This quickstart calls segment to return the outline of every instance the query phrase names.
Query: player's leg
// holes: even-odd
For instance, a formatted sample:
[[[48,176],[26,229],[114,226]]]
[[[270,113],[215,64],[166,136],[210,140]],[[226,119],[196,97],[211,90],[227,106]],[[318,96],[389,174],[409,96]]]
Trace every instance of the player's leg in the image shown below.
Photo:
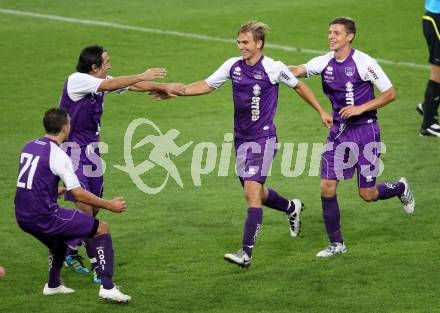
[[[244,190],[246,199],[248,206],[246,219],[244,224],[242,242],[242,248],[238,251],[234,253],[228,253],[223,256],[225,260],[238,265],[243,268],[247,268],[251,265],[252,254],[255,242],[262,223],[263,214],[262,207],[262,203],[263,187],[262,183],[254,181],[244,181]]]
[[[359,194],[362,199],[367,202],[381,200],[386,200],[394,197],[398,197],[402,204],[404,211],[409,214],[413,213],[415,209],[416,202],[407,179],[405,177],[401,177],[398,181],[390,182],[384,182],[380,183],[373,187],[365,188],[359,188]]]
[[[276,137],[258,139],[252,142],[238,139],[235,140],[236,154],[236,165],[237,173],[244,190],[248,209],[243,231],[242,248],[238,251],[234,253],[228,253],[224,255],[224,260],[237,264],[243,268],[248,268],[251,263],[252,254],[257,235],[262,223],[263,214],[262,207],[263,199],[267,200],[264,189],[264,184],[269,173],[273,158],[276,155],[277,141]],[[282,205],[283,199],[278,199]],[[288,200],[284,204],[288,205]]]
[[[341,230],[340,219],[340,210],[337,195],[337,190],[338,180],[350,179],[354,173],[354,166],[348,163],[349,157],[348,149],[341,149],[337,147],[346,140],[351,141],[349,138],[345,138],[349,130],[339,132],[339,128],[336,124],[331,130],[326,143],[333,148],[325,150],[322,156],[321,165],[321,178],[320,189],[322,209],[323,219],[327,235],[330,244],[324,249],[317,253],[317,257],[329,257],[347,252],[344,242]],[[342,139],[342,141],[332,139],[337,136]]]
[[[98,263],[97,271],[98,271],[102,283],[100,287],[99,296],[102,299],[114,301],[122,303],[129,302],[131,297],[122,293],[114,284],[112,279],[114,267],[114,254],[111,235],[109,229],[108,224],[100,221],[96,232],[93,236],[95,244],[95,253]]]
[[[317,257],[329,257],[347,252],[344,242],[341,230],[340,219],[340,210],[336,194],[337,184],[337,180],[333,180],[321,179],[321,197],[323,218],[329,243],[327,248],[317,253]]]
[[[91,266],[93,277],[93,282],[96,284],[101,284],[101,281],[98,274],[96,270],[98,265],[97,262],[95,255],[95,243],[93,238],[84,238],[83,241],[83,245],[85,246],[87,255],[89,259]],[[87,214],[95,217],[99,211],[100,210],[84,203],[80,202],[75,202],[76,207],[79,209],[83,212]],[[81,257],[79,257],[80,262],[81,261]]]
[[[59,208],[53,218],[56,231],[53,235],[62,238],[94,238],[96,246],[95,249],[95,256],[98,261],[98,266],[97,270],[103,283],[100,288],[99,295],[102,298],[119,302],[126,302],[130,301],[130,297],[121,293],[114,285],[112,280],[114,263],[114,255],[111,236],[107,223],[99,221],[95,218],[77,209],[71,209]]]
[[[437,109],[438,99],[440,96],[440,40],[435,30],[436,23],[439,28],[439,17],[423,20],[423,30],[429,50],[429,62],[431,65],[431,74],[425,92],[424,102],[422,106],[423,116],[423,122],[421,128],[420,135],[425,136],[435,136],[440,137],[440,126],[435,118],[437,115]]]
[[[300,232],[300,224],[301,226],[300,215],[304,206],[301,200],[297,199],[288,200],[273,189],[267,188],[263,186],[262,204],[270,208],[286,213],[290,226],[290,233],[292,237],[297,237]],[[264,151],[264,154],[258,158],[259,156],[254,157],[257,162],[259,167],[262,167],[262,176],[261,182],[267,176],[266,173],[270,167],[277,151],[277,146],[278,142],[276,137],[273,137],[259,143]]]
[[[66,265],[70,267],[74,272],[79,273],[89,273],[89,270],[84,264],[82,256],[79,253],[79,249],[83,243],[82,237],[78,237],[78,239],[73,240],[69,240],[68,247],[66,254],[65,261]],[[83,157],[78,160],[74,160],[78,162],[78,166],[75,172],[81,185],[85,190],[90,191],[89,178],[84,175],[84,168],[85,162]],[[93,211],[91,206],[78,202],[76,200],[70,192],[66,190],[64,197],[66,201],[74,202],[76,207],[82,211],[87,214],[92,215]],[[75,159],[74,154],[70,158]]]
[[[66,255],[66,264],[70,266],[75,272],[82,273],[88,273],[89,271],[84,265],[82,257],[78,254],[78,250],[82,243],[85,246],[87,255],[91,264],[93,278],[93,282],[97,284],[101,283],[99,276],[96,271],[97,264],[96,263],[94,238],[86,238],[82,241],[72,241],[73,244],[70,244]],[[95,177],[86,177],[83,172],[80,179],[83,188],[101,198],[103,194],[103,176]],[[75,204],[78,209],[91,216],[95,216],[99,213],[99,208],[96,208],[84,203],[76,201]],[[82,161],[81,166],[85,165],[86,161]]]
[[[22,229],[24,230],[32,235],[45,245],[48,249],[49,253],[48,256],[49,274],[48,281],[45,285],[43,289],[43,295],[52,295],[69,293],[73,293],[74,290],[63,285],[62,285],[60,276],[65,254],[67,247],[66,243],[62,240],[34,231],[29,231],[24,228]]]
[[[358,162],[356,166],[357,170],[358,188],[359,195],[364,201],[368,202],[380,200],[386,200],[394,197],[398,197],[402,203],[405,212],[409,213],[413,213],[415,206],[415,200],[406,177],[403,177],[396,181],[390,182],[383,182],[376,185],[376,179],[379,173],[380,167],[380,149],[381,145],[380,140],[380,130],[377,123],[373,123],[368,125],[362,126],[363,141],[360,146],[360,153],[358,158]]]
[[[286,213],[290,225],[289,229],[291,236],[295,238],[299,236],[301,228],[301,223],[300,216],[304,208],[303,202],[299,199],[295,199],[289,200],[284,197],[280,195],[274,190],[270,188],[263,187],[263,196],[262,201],[264,205],[270,208]]]

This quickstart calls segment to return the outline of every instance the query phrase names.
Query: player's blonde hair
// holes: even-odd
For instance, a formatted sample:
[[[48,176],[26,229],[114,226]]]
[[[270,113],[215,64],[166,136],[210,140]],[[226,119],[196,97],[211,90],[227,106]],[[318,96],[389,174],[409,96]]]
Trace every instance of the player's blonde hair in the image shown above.
[[[270,29],[268,25],[262,22],[253,21],[249,21],[241,26],[237,34],[238,35],[241,33],[251,32],[253,36],[254,41],[256,42],[260,40],[262,41],[262,45],[261,49],[265,48],[264,47],[265,39],[266,32]]]

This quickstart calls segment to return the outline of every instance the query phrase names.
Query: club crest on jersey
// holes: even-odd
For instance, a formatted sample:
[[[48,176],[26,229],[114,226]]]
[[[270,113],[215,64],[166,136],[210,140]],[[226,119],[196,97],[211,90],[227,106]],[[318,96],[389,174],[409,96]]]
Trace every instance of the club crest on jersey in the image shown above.
[[[263,79],[264,75],[265,74],[261,71],[254,71],[253,74],[254,79],[260,80]]]
[[[354,67],[345,67],[345,72],[346,76],[350,77],[354,75],[355,69]]]

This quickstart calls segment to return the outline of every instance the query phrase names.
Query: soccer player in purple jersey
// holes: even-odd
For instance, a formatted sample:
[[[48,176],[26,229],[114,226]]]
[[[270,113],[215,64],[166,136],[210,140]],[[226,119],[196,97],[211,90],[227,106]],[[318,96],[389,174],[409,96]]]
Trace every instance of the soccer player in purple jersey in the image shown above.
[[[328,257],[346,252],[340,225],[340,211],[336,195],[336,191],[339,180],[350,179],[357,169],[358,188],[359,194],[362,199],[368,202],[398,197],[402,203],[404,211],[411,214],[415,208],[415,201],[406,177],[402,177],[398,181],[381,183],[376,185],[376,179],[380,164],[380,133],[377,121],[377,110],[395,99],[395,91],[389,79],[375,60],[366,54],[351,47],[352,42],[356,33],[355,21],[347,17],[339,17],[331,21],[329,25],[328,37],[330,52],[322,56],[314,58],[307,63],[299,66],[288,67],[296,77],[307,77],[321,74],[323,90],[332,104],[334,125],[330,130],[322,157],[321,172],[321,193],[324,222],[330,243],[328,247],[317,254],[318,257]],[[374,91],[375,85],[381,93],[375,98]]]
[[[103,47],[95,45],[84,48],[80,54],[77,66],[77,72],[70,75],[65,82],[60,101],[60,107],[66,109],[70,115],[72,128],[68,140],[68,153],[76,165],[75,172],[83,188],[99,197],[103,195],[103,175],[99,149],[97,145],[99,141],[101,116],[103,112],[104,98],[105,93],[113,91],[122,92],[127,90],[138,91],[145,91],[158,90],[170,96],[181,93],[184,88],[179,89],[176,84],[159,84],[148,81],[166,76],[166,70],[162,68],[147,69],[143,74],[117,77],[111,77],[107,75],[111,67],[110,58],[108,53]],[[73,268],[75,272],[85,273],[90,272],[84,266],[82,260],[77,251],[81,242],[71,243],[66,258],[66,263]],[[98,209],[74,199],[68,191],[65,196],[66,200],[75,202],[77,208],[91,215],[97,216]],[[86,238],[84,242],[93,269],[97,267],[97,263],[93,256],[94,247],[92,238]],[[93,270],[93,281],[99,285],[99,278]]]
[[[99,292],[99,298],[120,302],[129,302],[131,297],[120,292],[112,280],[114,266],[112,240],[107,223],[98,220],[94,217],[79,210],[60,207],[57,202],[57,198],[65,191],[69,191],[76,200],[95,207],[104,208],[115,213],[120,213],[126,210],[127,206],[123,198],[117,197],[109,201],[98,197],[82,188],[78,179],[74,172],[72,162],[65,152],[59,147],[68,137],[70,129],[70,118],[67,112],[61,108],[54,108],[47,111],[44,116],[43,122],[46,132],[45,137],[32,140],[25,145],[20,154],[15,204],[16,218],[21,229],[35,237],[49,248],[49,279],[43,290],[43,295],[52,295],[75,292],[61,284],[60,274],[66,251],[68,242],[76,239],[93,238],[96,244],[94,254],[98,261],[97,269],[102,281]],[[58,186],[60,179],[64,182],[65,188]]]
[[[332,123],[332,117],[324,111],[309,88],[303,83],[297,80],[283,63],[262,55],[268,26],[260,22],[249,22],[241,26],[237,36],[237,43],[241,56],[229,59],[215,72],[205,80],[186,85],[184,95],[189,96],[207,94],[220,87],[228,80],[232,80],[232,90],[234,102],[234,128],[237,170],[244,191],[248,206],[247,215],[244,225],[242,247],[238,252],[225,254],[223,259],[247,269],[251,264],[253,248],[262,223],[262,205],[285,213],[290,223],[290,233],[292,237],[297,237],[300,231],[300,216],[303,206],[302,200],[297,199],[289,200],[278,194],[275,190],[265,187],[268,170],[276,153],[277,141],[276,129],[273,121],[277,107],[279,82],[292,88],[320,114],[322,122],[325,126],[330,127]],[[167,98],[166,95],[155,94],[157,98]]]

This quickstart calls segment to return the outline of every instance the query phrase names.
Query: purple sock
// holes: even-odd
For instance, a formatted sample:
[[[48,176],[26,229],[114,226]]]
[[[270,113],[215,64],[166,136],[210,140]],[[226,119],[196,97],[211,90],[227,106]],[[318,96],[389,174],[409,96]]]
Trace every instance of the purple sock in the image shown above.
[[[49,251],[49,275],[48,288],[55,288],[61,285],[60,275],[65,256],[66,252],[67,246],[64,242],[56,240],[53,245]]]
[[[342,234],[340,228],[340,213],[336,195],[330,198],[321,197],[322,200],[323,216],[324,221],[328,237],[330,242],[336,242],[343,243]]]
[[[88,238],[84,239],[84,242],[86,250],[88,256],[93,270],[97,270],[98,265],[96,257],[96,249],[95,242],[93,238]]]
[[[112,281],[113,271],[113,265],[114,251],[113,253],[111,234],[104,234],[98,236],[94,238],[96,248],[96,257],[98,264],[97,271],[101,279],[102,284],[104,289],[111,289],[115,286]]]
[[[269,188],[268,191],[268,197],[264,203],[263,204],[268,207],[274,209],[287,213],[289,213],[287,211],[289,207],[290,201],[285,198],[281,196],[274,190]]]
[[[244,227],[242,246],[243,249],[248,255],[250,258],[252,256],[253,246],[255,242],[262,223],[262,217],[263,213],[262,208],[254,208],[250,207],[248,210],[247,218],[245,222]]]
[[[391,198],[397,196],[401,195],[404,191],[405,190],[405,186],[402,182],[396,181],[398,182],[386,182],[378,184],[376,187],[378,191],[378,199],[376,200],[383,200]]]

